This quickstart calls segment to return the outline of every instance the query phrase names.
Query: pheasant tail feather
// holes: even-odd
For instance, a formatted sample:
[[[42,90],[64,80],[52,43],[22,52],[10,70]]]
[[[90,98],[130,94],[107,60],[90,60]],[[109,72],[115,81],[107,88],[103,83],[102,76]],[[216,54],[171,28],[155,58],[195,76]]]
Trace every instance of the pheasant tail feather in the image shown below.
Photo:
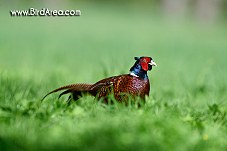
[[[89,91],[93,84],[87,84],[82,83],[78,84],[74,84],[61,87],[54,90],[50,92],[43,97],[41,101],[42,101],[49,95],[56,92],[64,90],[66,90],[60,94],[59,97],[59,99],[62,95],[73,92],[84,92]]]

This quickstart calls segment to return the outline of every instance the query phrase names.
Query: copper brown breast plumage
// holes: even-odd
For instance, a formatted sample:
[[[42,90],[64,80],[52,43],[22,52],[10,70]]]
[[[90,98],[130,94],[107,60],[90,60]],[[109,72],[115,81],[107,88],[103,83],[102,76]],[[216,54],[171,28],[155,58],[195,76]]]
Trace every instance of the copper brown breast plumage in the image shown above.
[[[152,66],[156,66],[156,63],[149,57],[135,57],[136,62],[135,63],[131,68],[129,74],[127,74],[116,76],[111,77],[101,80],[94,84],[87,84],[83,83],[75,84],[70,85],[61,87],[52,91],[46,95],[44,97],[42,100],[47,96],[52,93],[64,90],[59,96],[60,97],[65,94],[69,93],[73,94],[69,97],[70,101],[72,99],[77,100],[83,93],[87,93],[98,98],[99,99],[104,98],[104,100],[108,100],[105,98],[107,98],[109,94],[113,94],[116,100],[120,102],[126,101],[127,100],[129,95],[133,97],[136,96],[140,97],[144,100],[146,95],[148,96],[150,91],[150,85],[149,80],[147,75],[147,71],[152,69]]]

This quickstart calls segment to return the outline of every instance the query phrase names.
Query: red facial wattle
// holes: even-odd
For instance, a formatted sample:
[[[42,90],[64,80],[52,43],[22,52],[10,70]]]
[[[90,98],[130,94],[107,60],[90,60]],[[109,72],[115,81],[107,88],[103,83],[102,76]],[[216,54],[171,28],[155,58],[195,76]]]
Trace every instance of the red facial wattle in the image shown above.
[[[149,65],[150,61],[151,63],[151,58],[149,57],[143,57],[145,58],[141,58],[140,63],[141,66],[144,71],[147,71],[152,69],[152,66]]]

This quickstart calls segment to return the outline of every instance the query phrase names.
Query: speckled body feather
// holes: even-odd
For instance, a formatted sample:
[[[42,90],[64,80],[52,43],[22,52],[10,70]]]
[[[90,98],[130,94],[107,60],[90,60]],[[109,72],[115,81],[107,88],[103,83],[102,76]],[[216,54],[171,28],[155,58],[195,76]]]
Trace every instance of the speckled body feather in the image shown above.
[[[149,80],[147,79],[145,80],[138,77],[133,76],[129,74],[127,74],[125,75],[115,76],[101,80],[95,84],[93,86],[95,91],[91,91],[92,94],[100,99],[100,98],[108,96],[108,94],[113,93],[116,100],[121,101],[119,102],[124,101],[125,97],[129,94],[132,96],[138,96],[144,99],[145,97],[145,95],[149,95],[150,87]]]

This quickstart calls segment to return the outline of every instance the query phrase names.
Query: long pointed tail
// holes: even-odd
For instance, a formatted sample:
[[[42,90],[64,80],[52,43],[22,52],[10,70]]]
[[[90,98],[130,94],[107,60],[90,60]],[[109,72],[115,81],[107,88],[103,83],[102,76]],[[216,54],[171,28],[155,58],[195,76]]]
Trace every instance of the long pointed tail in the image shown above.
[[[77,84],[73,84],[61,87],[54,90],[45,95],[42,99],[41,102],[49,95],[56,92],[64,90],[67,90],[63,92],[59,95],[59,99],[62,95],[69,93],[77,91],[78,92],[85,92],[90,90],[93,85],[94,84],[88,84],[81,83]]]

